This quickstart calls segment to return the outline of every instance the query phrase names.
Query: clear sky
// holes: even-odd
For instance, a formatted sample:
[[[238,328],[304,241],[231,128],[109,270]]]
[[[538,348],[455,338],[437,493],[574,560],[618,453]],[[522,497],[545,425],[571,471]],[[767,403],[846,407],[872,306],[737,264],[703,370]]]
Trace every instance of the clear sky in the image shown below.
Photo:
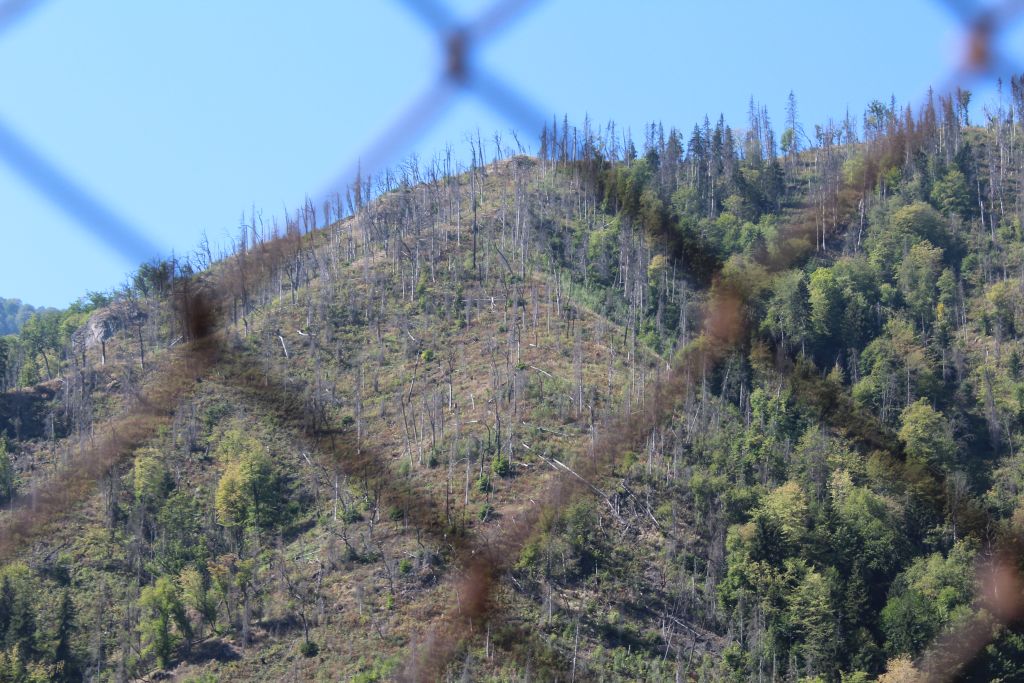
[[[437,41],[419,15],[397,0],[358,2],[44,0],[0,36],[0,123],[133,227],[137,226],[161,254],[192,252],[205,231],[213,242],[223,241],[253,205],[267,220],[328,189],[418,95],[434,84],[444,60]],[[788,92],[794,90],[805,127],[851,110],[856,117],[873,98],[919,104],[929,85],[944,86],[960,52],[958,22],[939,0],[780,1],[720,0],[712,2],[540,0],[478,52],[479,63],[547,115],[567,113],[572,122],[613,120],[636,131],[653,119],[688,130],[707,113],[743,128],[750,96],[766,106],[780,130]],[[39,305],[64,306],[89,290],[108,290],[122,283],[137,264],[134,256],[97,239],[0,159],[0,295]],[[479,127],[485,139],[516,124],[470,93],[459,96],[414,142],[401,148],[429,158],[449,144],[465,159],[465,135]],[[1019,26],[1003,37],[1003,46],[1014,64],[1024,64],[1024,33]],[[474,17],[491,3],[454,1],[450,12],[460,20]],[[995,97],[992,86],[974,85],[979,106]],[[536,131],[520,131],[520,138],[536,149]]]

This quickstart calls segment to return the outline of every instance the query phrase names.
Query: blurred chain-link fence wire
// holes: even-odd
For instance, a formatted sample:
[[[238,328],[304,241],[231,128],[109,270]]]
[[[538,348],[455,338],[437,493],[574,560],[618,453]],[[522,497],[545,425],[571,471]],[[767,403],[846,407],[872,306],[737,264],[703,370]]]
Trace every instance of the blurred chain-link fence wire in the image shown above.
[[[476,57],[480,49],[505,31],[541,0],[499,0],[468,22],[459,21],[448,6],[434,0],[394,0],[407,8],[435,38],[444,57],[441,69],[427,90],[411,98],[401,114],[378,136],[363,148],[362,153],[343,167],[328,191],[332,192],[354,180],[359,173],[376,173],[408,150],[437,122],[458,97],[474,96],[515,125],[525,137],[537,134],[550,113],[542,108],[480,64]],[[55,163],[41,155],[7,124],[0,110],[0,158],[23,179],[90,234],[135,263],[156,257],[160,251],[142,228],[128,223],[111,207],[91,195]],[[1024,0],[1009,0],[996,4],[967,0],[936,0],[951,12],[961,26],[962,56],[942,89],[946,91],[996,76],[1008,77],[1018,68],[1004,55],[1000,41],[1024,14]],[[0,4],[0,40],[40,6],[45,0],[7,0]]]
[[[442,67],[426,91],[412,97],[400,115],[376,138],[363,147],[362,153],[342,167],[327,192],[334,193],[361,176],[377,173],[411,149],[460,97],[474,97],[515,125],[522,135],[531,138],[539,132],[550,112],[542,108],[486,68],[476,59],[480,49],[514,24],[541,0],[500,0],[468,22],[459,21],[448,5],[430,0],[400,0],[434,37],[443,56]],[[0,160],[91,235],[129,259],[139,263],[157,256],[159,251],[143,229],[120,218],[117,211],[92,196],[54,162],[38,152],[6,123],[0,110]],[[1005,55],[1001,41],[1024,15],[1024,0],[1010,0],[996,4],[963,0],[945,0],[940,4],[953,14],[960,26],[962,54],[940,90],[947,92],[997,77],[1007,78],[1021,68]],[[1019,596],[1007,602],[1006,594],[1018,593],[1024,584],[1013,561],[994,561],[988,573],[981,576],[981,602],[1003,623],[1020,619],[1024,611]],[[985,634],[970,625],[934,643],[930,654],[943,653],[948,666],[967,661],[988,641]],[[644,419],[628,415],[621,433],[605,436],[605,450],[615,449],[667,415],[665,407],[656,403]],[[44,1],[40,0],[9,0],[0,3],[0,41]],[[489,609],[486,595],[495,580],[492,575],[503,568],[507,557],[483,567],[481,558],[468,563],[465,581],[475,582],[482,593],[480,614]],[[455,649],[441,637],[434,639],[433,667],[442,665]],[[678,390],[683,381],[681,372],[665,381],[662,392]],[[525,532],[518,532],[500,546],[504,552],[525,539]],[[696,363],[719,360],[714,356],[682,362]],[[564,483],[556,490],[565,493]],[[735,329],[725,336],[739,334]]]
[[[399,0],[435,37],[443,56],[442,68],[426,91],[413,97],[401,113],[380,135],[363,147],[359,156],[345,165],[326,192],[332,193],[357,179],[357,175],[378,173],[408,150],[441,118],[458,97],[467,95],[476,97],[529,136],[539,132],[546,115],[524,95],[481,66],[476,56],[480,48],[510,28],[537,0],[500,0],[469,22],[460,22],[444,4],[428,0]],[[130,224],[119,216],[118,212],[90,194],[55,163],[37,151],[6,123],[0,110],[0,159],[54,205],[74,220],[81,229],[133,262],[141,262],[157,257],[160,251],[141,226]],[[0,39],[42,4],[44,0],[8,0],[0,5]]]

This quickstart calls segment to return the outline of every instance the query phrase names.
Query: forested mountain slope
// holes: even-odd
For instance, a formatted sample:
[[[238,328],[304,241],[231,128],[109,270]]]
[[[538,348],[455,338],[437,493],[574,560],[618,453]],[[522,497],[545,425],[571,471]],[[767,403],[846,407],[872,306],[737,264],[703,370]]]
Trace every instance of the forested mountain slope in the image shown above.
[[[24,324],[38,309],[17,299],[6,299],[0,296],[0,336],[18,333]]]
[[[34,319],[1,345],[0,494],[8,504],[0,523],[0,679],[359,680],[923,680],[929,676],[1014,680],[1023,674],[1019,535],[1024,526],[1024,363],[1018,331],[1024,328],[1021,90],[1012,82],[1010,105],[994,107],[982,125],[969,125],[966,94],[939,98],[915,112],[875,102],[859,124],[849,119],[804,133],[793,106],[779,144],[765,113],[753,107],[745,130],[707,122],[687,133],[651,125],[639,152],[621,131],[556,123],[542,133],[538,157],[511,154],[500,141],[476,141],[470,169],[413,163],[322,206],[307,205],[279,226],[252,215],[227,255],[204,247],[186,261],[146,264],[128,287]]]

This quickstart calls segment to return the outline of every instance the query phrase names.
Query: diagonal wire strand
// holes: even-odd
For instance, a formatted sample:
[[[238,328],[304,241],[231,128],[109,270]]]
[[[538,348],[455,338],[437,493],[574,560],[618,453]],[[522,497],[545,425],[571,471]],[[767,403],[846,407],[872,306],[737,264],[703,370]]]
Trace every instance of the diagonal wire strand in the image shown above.
[[[976,0],[937,0],[937,4],[941,5],[961,23],[966,25],[979,21],[986,16],[996,23],[1004,23],[1012,19],[1024,9],[1024,0],[1007,0],[995,5],[987,5]]]
[[[41,194],[79,223],[81,227],[132,262],[143,262],[159,254],[161,250],[140,231],[112,211],[24,142],[4,121],[0,120],[0,158]]]
[[[1024,0],[1007,0],[1007,1],[992,9],[991,13],[995,21],[1005,24],[1020,18],[1022,12],[1024,12]]]
[[[448,66],[429,90],[408,105],[402,115],[395,121],[362,152],[355,163],[351,163],[331,186],[326,194],[330,194],[350,183],[359,175],[372,174],[393,160],[436,122],[460,92],[471,91],[493,109],[526,131],[539,132],[545,118],[534,104],[489,72],[475,69],[473,63],[474,48],[480,43],[494,37],[499,30],[509,25],[538,0],[505,0],[494,5],[466,28],[458,28],[446,7],[430,0],[400,0],[402,4],[436,32],[442,48],[448,56]]]
[[[5,2],[0,3],[0,34],[2,34],[10,29],[29,16],[30,13],[36,9],[42,4],[42,0],[8,0]]]
[[[975,0],[938,0],[936,4],[941,5],[959,21],[964,24],[974,21],[983,10]]]
[[[469,83],[469,88],[495,111],[503,115],[513,123],[520,127],[521,131],[527,134],[539,134],[546,120],[546,116],[533,104],[521,94],[506,84],[499,78],[488,72],[480,72],[474,74]]]
[[[411,146],[416,139],[447,110],[459,88],[458,84],[444,74],[430,88],[407,106],[399,117],[393,122],[364,149],[355,162],[349,165],[324,194],[330,195],[354,181],[359,176],[364,176],[377,172]]]

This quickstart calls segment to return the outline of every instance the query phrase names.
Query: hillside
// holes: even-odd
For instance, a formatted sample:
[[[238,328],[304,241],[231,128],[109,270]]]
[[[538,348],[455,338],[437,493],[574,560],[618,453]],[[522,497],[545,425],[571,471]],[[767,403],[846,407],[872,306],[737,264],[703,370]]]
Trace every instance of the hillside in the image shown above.
[[[779,138],[757,108],[744,131],[706,122],[687,135],[652,124],[640,152],[613,129],[546,128],[537,158],[476,146],[470,168],[412,164],[270,226],[257,214],[238,233],[230,253],[145,265],[125,289],[36,316],[0,346],[0,498],[0,680],[767,680],[1014,680],[1024,673],[1020,536],[1024,526],[1024,461],[1018,455],[1024,418],[1024,288],[1020,133],[1024,102],[1014,81],[1014,106],[971,126],[959,99],[942,97],[914,113],[874,102],[862,122],[820,125],[809,147],[791,126]]]
[[[38,309],[15,298],[9,299],[0,297],[0,336],[9,335],[18,333],[26,321],[36,312],[51,309]]]

